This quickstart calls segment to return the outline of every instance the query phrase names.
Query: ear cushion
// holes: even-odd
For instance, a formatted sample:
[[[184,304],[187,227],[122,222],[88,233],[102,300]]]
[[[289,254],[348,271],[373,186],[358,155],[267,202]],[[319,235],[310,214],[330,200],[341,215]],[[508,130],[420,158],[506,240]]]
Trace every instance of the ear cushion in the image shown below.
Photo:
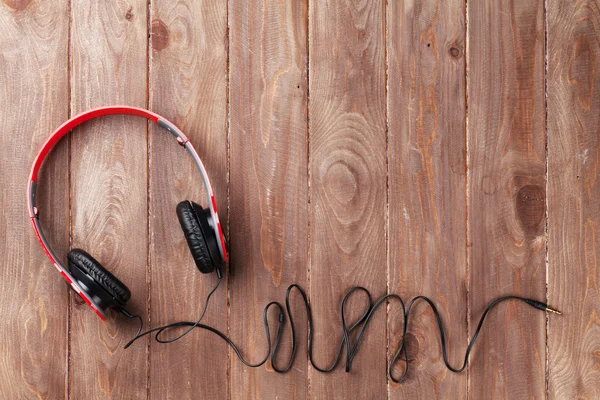
[[[111,273],[102,266],[99,262],[86,252],[80,249],[73,249],[68,253],[69,267],[71,271],[73,267],[77,267],[88,275],[101,287],[110,295],[124,306],[131,297],[131,293],[127,286],[120,281]]]
[[[208,247],[205,236],[201,228],[196,211],[190,201],[182,201],[177,205],[176,210],[177,216],[194,260],[198,269],[203,273],[211,273],[214,269],[214,264],[208,249]]]

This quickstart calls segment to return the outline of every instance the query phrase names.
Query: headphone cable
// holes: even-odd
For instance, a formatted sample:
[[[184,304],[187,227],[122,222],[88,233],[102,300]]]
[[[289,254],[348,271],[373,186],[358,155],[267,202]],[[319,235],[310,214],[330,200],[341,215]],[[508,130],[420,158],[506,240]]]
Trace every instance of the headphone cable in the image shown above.
[[[182,337],[195,328],[203,329],[211,332],[222,338],[234,352],[242,363],[249,367],[259,367],[269,360],[274,371],[285,374],[292,367],[297,351],[297,340],[294,320],[290,305],[291,292],[295,289],[299,292],[303,300],[308,320],[308,358],[312,366],[318,371],[325,373],[333,371],[339,363],[344,349],[346,350],[346,360],[345,371],[350,372],[353,360],[363,340],[365,332],[376,310],[383,304],[395,300],[399,302],[402,310],[403,326],[402,334],[398,350],[394,354],[388,366],[388,374],[391,380],[397,383],[405,381],[408,375],[409,365],[408,355],[405,346],[410,314],[414,304],[420,300],[425,301],[431,308],[435,316],[440,338],[443,359],[446,366],[450,371],[457,373],[462,372],[467,366],[470,354],[475,342],[479,335],[486,317],[491,310],[501,303],[512,300],[523,302],[539,310],[560,314],[560,311],[550,308],[547,304],[531,299],[518,296],[506,296],[495,299],[487,305],[467,346],[461,367],[453,367],[448,360],[445,333],[440,315],[434,303],[427,296],[417,296],[410,301],[407,308],[401,297],[395,294],[389,294],[382,297],[373,305],[370,292],[366,288],[359,286],[353,287],[345,293],[340,306],[340,313],[342,329],[342,335],[335,357],[328,367],[321,367],[315,364],[313,357],[313,325],[311,307],[304,289],[295,283],[287,288],[285,301],[286,305],[285,310],[281,304],[275,301],[268,303],[263,312],[263,321],[267,343],[267,352],[263,359],[255,363],[250,362],[244,358],[239,349],[231,339],[219,330],[204,324],[200,323],[206,311],[209,299],[219,285],[220,279],[214,289],[208,294],[202,314],[196,322],[182,321],[151,329],[141,334],[141,325],[136,336],[125,345],[126,349],[138,339],[153,332],[157,332],[154,339],[161,343],[170,343]],[[348,327],[345,315],[346,303],[353,293],[361,292],[365,294],[368,301],[367,306],[360,318]],[[288,316],[291,330],[292,350],[287,365],[282,368],[277,367],[275,360],[279,350],[286,313]],[[277,334],[272,345],[268,317],[269,309],[275,305],[279,311]],[[158,337],[164,330],[185,326],[189,327],[184,333],[172,339],[163,340]],[[401,356],[405,366],[403,374],[399,377],[393,376],[393,368]],[[357,327],[361,327],[355,342],[351,344],[350,335]]]
[[[183,325],[179,323],[173,323],[154,328],[140,334],[143,325],[142,318],[138,315],[132,315],[128,313],[123,313],[129,318],[139,318],[140,325],[137,333],[124,347],[125,350],[138,339],[153,332],[157,332],[155,335],[155,340],[159,343],[165,344],[173,342],[180,339],[189,333],[198,326],[204,317],[208,307],[210,299],[219,286],[222,280],[222,277],[218,277],[216,285],[213,288],[208,294],[205,301],[203,309],[197,321],[195,322],[187,322]],[[188,329],[176,337],[168,339],[162,339],[158,336],[166,330],[171,328],[180,327],[180,326],[189,326]]]

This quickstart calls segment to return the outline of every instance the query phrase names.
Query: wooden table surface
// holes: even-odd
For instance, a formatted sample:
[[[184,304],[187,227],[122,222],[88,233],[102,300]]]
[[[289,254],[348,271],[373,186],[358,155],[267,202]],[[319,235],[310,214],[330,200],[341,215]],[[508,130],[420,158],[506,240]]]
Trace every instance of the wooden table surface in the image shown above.
[[[4,0],[0,4],[0,262],[0,399],[167,399],[278,399],[600,398],[600,2],[596,0],[404,0],[177,0]],[[333,358],[341,333],[338,305],[349,286],[364,285],[376,296],[396,292],[407,300],[420,293],[433,298],[447,328],[450,362],[458,365],[485,305],[499,295],[516,294],[544,300],[564,312],[559,318],[517,303],[503,304],[489,315],[466,371],[458,375],[445,369],[432,311],[422,303],[416,307],[407,338],[411,370],[407,382],[397,385],[386,377],[386,363],[399,344],[403,322],[396,302],[377,312],[349,374],[340,364],[333,374],[321,374],[306,360],[307,326],[299,296],[293,301],[300,344],[292,371],[277,375],[270,364],[255,369],[244,367],[221,339],[200,329],[174,344],[164,345],[145,338],[126,351],[122,348],[138,327],[115,314],[104,324],[70,291],[38,245],[26,213],[26,183],[33,158],[50,133],[71,115],[112,103],[148,108],[175,122],[194,142],[214,184],[232,255],[225,284],[216,292],[204,322],[225,331],[253,362],[262,358],[267,348],[262,322],[262,308],[272,300],[284,301],[286,286],[295,282],[307,289],[313,307],[315,361],[322,367]],[[41,220],[58,255],[65,261],[68,248],[84,248],[129,286],[133,293],[130,309],[143,315],[146,326],[195,319],[216,277],[201,275],[194,266],[174,211],[179,200],[204,200],[199,174],[170,135],[138,118],[116,116],[87,123],[61,141],[40,173],[39,202]],[[289,331],[285,330],[284,354],[290,350]],[[348,314],[358,315],[356,298]]]

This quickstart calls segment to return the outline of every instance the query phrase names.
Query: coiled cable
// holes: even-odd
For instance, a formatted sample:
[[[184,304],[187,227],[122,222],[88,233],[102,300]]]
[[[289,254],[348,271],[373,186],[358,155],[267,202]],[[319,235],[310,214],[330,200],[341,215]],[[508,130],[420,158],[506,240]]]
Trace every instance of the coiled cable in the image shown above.
[[[466,368],[471,351],[482,328],[485,318],[492,309],[501,303],[512,300],[523,302],[539,310],[561,314],[546,304],[535,300],[518,296],[506,296],[495,299],[487,305],[467,346],[462,365],[454,368],[448,361],[445,333],[439,312],[432,300],[425,296],[416,296],[409,302],[407,308],[401,297],[395,294],[389,294],[382,297],[373,304],[371,294],[366,288],[359,286],[353,287],[345,293],[340,305],[340,314],[342,330],[342,334],[336,355],[328,367],[317,366],[313,358],[313,335],[314,331],[311,308],[306,293],[302,287],[296,284],[292,284],[287,288],[285,302],[285,310],[281,303],[274,301],[267,304],[264,309],[263,316],[263,321],[268,348],[266,354],[260,361],[253,363],[245,359],[236,345],[228,336],[213,327],[200,323],[204,316],[211,296],[220,284],[220,278],[216,285],[208,294],[202,314],[196,322],[182,321],[154,328],[140,334],[142,321],[140,317],[140,328],[134,338],[126,344],[125,349],[141,338],[156,331],[155,340],[161,343],[170,343],[181,338],[195,328],[207,330],[217,335],[228,344],[243,364],[249,367],[258,367],[264,364],[269,358],[273,369],[279,373],[285,373],[291,369],[297,353],[297,338],[294,319],[290,305],[291,292],[295,289],[300,293],[306,310],[308,325],[308,358],[313,367],[324,374],[333,371],[337,366],[342,357],[342,351],[346,349],[345,371],[350,372],[353,360],[357,353],[363,340],[367,328],[374,314],[382,304],[392,301],[399,302],[402,312],[403,328],[399,346],[390,361],[388,368],[389,378],[398,384],[406,380],[409,370],[408,354],[405,346],[411,312],[414,304],[421,300],[425,301],[431,308],[435,316],[440,337],[443,360],[447,368],[452,372],[459,373]],[[364,293],[368,301],[367,306],[358,320],[348,326],[345,315],[347,301],[353,294],[360,292]],[[286,313],[289,320],[291,331],[292,348],[287,364],[283,367],[278,367],[275,362],[281,341]],[[278,325],[275,340],[271,344],[271,336],[268,318],[269,309],[275,305],[279,311]],[[172,339],[160,339],[159,335],[166,330],[188,326],[186,331]],[[400,358],[404,361],[404,371],[400,377],[393,376],[393,368]],[[351,344],[350,335],[356,328],[360,328],[356,340]]]

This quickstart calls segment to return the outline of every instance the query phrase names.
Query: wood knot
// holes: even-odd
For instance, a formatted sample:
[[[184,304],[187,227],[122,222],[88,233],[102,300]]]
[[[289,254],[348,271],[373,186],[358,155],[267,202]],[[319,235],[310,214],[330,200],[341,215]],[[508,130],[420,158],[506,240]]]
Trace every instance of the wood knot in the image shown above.
[[[410,333],[407,333],[405,339],[404,347],[406,352],[407,356],[409,362],[412,361],[416,360],[419,350],[419,342],[417,338],[414,334]]]
[[[133,19],[134,15],[132,11],[132,7],[130,7],[127,12],[125,16],[125,18],[129,21],[131,21]]]
[[[5,4],[10,8],[16,11],[21,11],[25,9],[31,2],[31,0],[4,0]]]
[[[168,29],[166,25],[163,21],[159,19],[152,20],[151,28],[152,48],[157,51],[160,51],[168,47],[169,41],[169,33]]]
[[[357,172],[348,164],[341,160],[335,162],[328,168],[326,177],[327,187],[327,193],[332,195],[335,200],[341,204],[348,204],[355,198],[358,192],[359,186],[357,178]]]
[[[455,47],[451,47],[449,51],[451,56],[455,58],[459,57],[460,53],[460,51],[459,49]]]
[[[85,302],[80,295],[76,295],[74,296],[73,297],[73,301],[76,306],[77,307],[81,307],[85,305]]]
[[[521,188],[517,194],[516,205],[516,209],[518,217],[525,231],[529,233],[535,234],[540,223],[545,215],[545,191],[541,186],[533,185],[528,185]]]

